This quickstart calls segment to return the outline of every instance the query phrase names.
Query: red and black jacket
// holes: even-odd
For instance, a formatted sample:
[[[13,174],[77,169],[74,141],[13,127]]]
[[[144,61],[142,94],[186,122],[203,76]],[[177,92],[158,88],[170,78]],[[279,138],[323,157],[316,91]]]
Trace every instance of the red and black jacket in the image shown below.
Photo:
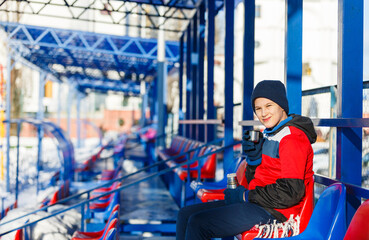
[[[305,194],[305,189],[309,181],[311,181],[313,174],[313,152],[311,144],[316,141],[316,135],[312,121],[308,118],[297,115],[290,115],[288,118],[272,129],[266,129],[263,131],[265,140],[262,149],[262,160],[260,164],[255,166],[247,166],[245,175],[248,181],[249,191],[248,198],[250,202],[255,203],[263,207],[280,221],[285,221],[289,218],[291,214],[297,215],[300,211],[302,207],[302,201]]]

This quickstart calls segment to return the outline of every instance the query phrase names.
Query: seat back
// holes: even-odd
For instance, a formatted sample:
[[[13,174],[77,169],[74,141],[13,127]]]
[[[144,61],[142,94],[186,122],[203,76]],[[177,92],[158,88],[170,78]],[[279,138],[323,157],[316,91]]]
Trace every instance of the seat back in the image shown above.
[[[308,237],[313,237],[317,239],[343,239],[346,229],[346,189],[344,185],[340,183],[335,183],[326,188],[321,195],[314,209],[313,213],[309,222],[305,230],[301,235]]]
[[[369,215],[369,200],[366,200],[357,210],[353,217],[345,235],[344,240],[348,240],[357,239],[355,240],[364,239],[368,239],[369,237],[369,223],[368,219]]]
[[[114,239],[118,240],[119,238],[117,231],[117,230],[118,229],[114,228],[109,231],[104,239],[105,240],[114,240]]]
[[[113,229],[117,229],[118,219],[119,218],[115,218],[113,219],[112,219],[108,227],[104,230],[104,233],[103,236],[99,239],[102,240],[108,239],[107,236],[109,236],[109,232]],[[112,238],[108,238],[110,239]]]
[[[238,182],[238,183],[246,188],[248,188],[248,184],[245,174],[246,169],[247,165],[247,164],[246,160],[242,160],[237,169],[236,174]]]
[[[306,228],[308,224],[310,219],[313,212],[314,206],[314,179],[312,176],[311,178],[307,184],[305,194],[305,196],[303,200],[304,201],[300,214],[300,233],[304,231]]]
[[[210,155],[205,158],[203,158],[200,160],[201,170],[201,176],[206,175],[206,178],[215,178],[216,168],[216,153]],[[207,147],[203,154],[204,155],[208,154],[216,150],[215,148],[211,147]]]

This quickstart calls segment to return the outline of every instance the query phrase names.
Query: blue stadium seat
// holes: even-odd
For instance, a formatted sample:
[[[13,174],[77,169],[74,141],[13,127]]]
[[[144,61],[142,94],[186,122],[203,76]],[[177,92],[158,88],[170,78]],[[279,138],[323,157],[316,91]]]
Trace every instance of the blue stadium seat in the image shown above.
[[[335,183],[326,188],[320,197],[315,207],[307,227],[304,232],[303,232],[297,236],[286,238],[276,238],[282,240],[303,240],[312,239],[316,240],[337,239],[343,239],[346,231],[346,189],[344,185],[340,183]],[[259,239],[260,238],[255,238],[255,240]]]

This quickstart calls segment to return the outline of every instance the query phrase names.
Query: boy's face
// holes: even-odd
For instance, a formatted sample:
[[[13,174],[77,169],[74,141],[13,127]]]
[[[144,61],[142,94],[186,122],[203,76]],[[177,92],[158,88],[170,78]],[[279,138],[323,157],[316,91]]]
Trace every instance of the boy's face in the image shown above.
[[[254,102],[255,106],[255,111],[256,115],[261,123],[267,128],[272,128],[279,124],[279,123],[287,118],[287,115],[285,111],[277,104],[271,100],[266,98],[256,98]]]

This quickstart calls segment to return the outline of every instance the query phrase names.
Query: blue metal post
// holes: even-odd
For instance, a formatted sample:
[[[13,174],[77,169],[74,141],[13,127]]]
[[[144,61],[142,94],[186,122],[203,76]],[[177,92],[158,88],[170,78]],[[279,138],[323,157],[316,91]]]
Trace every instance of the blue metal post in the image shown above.
[[[235,5],[234,0],[226,0],[225,3],[225,51],[225,82],[224,86],[225,90],[224,99],[225,97],[224,116],[224,145],[229,145],[234,141],[233,136],[233,104],[234,68],[234,59],[233,61],[234,53],[234,7]],[[228,166],[231,161],[233,161],[233,148],[229,148],[224,151],[224,167]]]
[[[80,92],[77,92],[77,116],[76,121],[77,129],[76,127],[77,135],[77,148],[80,148],[81,146],[81,119],[80,115],[81,107],[81,99],[82,97]]]
[[[157,80],[158,86],[157,85],[158,92],[157,90],[158,102],[158,134],[159,136],[163,136],[165,132],[166,120],[166,112],[167,108],[166,97],[166,88],[167,66],[166,62],[158,62],[158,76]],[[159,140],[158,138],[158,146],[164,146],[164,138],[160,138]]]
[[[16,166],[16,179],[15,196],[15,201],[18,202],[19,186],[19,153],[20,135],[21,126],[22,122],[20,121],[18,122],[17,123],[17,149]]]
[[[302,75],[302,40],[303,18],[303,0],[287,0],[286,3],[286,22],[285,61],[285,76],[288,100],[289,100],[289,105],[290,113],[301,114],[302,85],[301,83]]]
[[[6,92],[6,119],[8,122],[6,126],[6,137],[7,141],[6,142],[7,146],[6,159],[6,170],[7,168],[6,175],[6,191],[10,193],[10,170],[9,172],[10,166],[10,129],[11,123],[10,125],[11,115],[11,94],[10,96],[11,90],[11,70],[13,67],[11,59],[11,58],[10,54],[8,57],[7,67],[7,71]]]
[[[71,126],[70,120],[71,122],[71,107],[73,95],[73,92],[74,90],[71,84],[70,85],[70,82],[68,87],[69,87],[67,103],[67,134],[70,138],[71,136],[71,128],[70,124]]]
[[[156,79],[150,84],[152,84],[150,90],[151,99],[150,110],[150,118],[153,122],[154,121],[157,115],[156,103],[157,95],[157,90],[156,92],[157,86]]]
[[[191,96],[193,81],[192,83],[191,68],[191,56],[192,50],[191,35],[191,21],[188,25],[187,29],[186,40],[186,119],[191,119]],[[184,136],[189,138],[191,130],[192,130],[191,125],[187,124],[186,127],[185,135]]]
[[[251,96],[254,84],[254,68],[255,60],[254,62],[255,32],[255,0],[244,0],[244,9],[245,13],[244,24],[243,58],[243,116],[243,120],[253,120],[253,110],[251,106]],[[250,129],[250,127],[243,126],[243,130]]]
[[[199,13],[198,18],[198,36],[197,38],[198,42],[197,47],[198,45],[198,73],[197,80],[198,84],[197,103],[197,111],[196,118],[199,119],[204,119],[204,104],[202,104],[204,101],[204,69],[205,39],[205,5],[204,0],[200,5],[198,12]],[[205,139],[204,129],[204,125],[200,124],[197,128],[198,132],[198,137],[197,139],[203,142]]]
[[[214,103],[214,53],[215,31],[215,1],[211,0],[207,0],[207,8],[208,14],[207,18],[208,22],[207,29],[208,30],[207,35],[207,92],[207,119],[216,119]],[[207,141],[213,141],[215,138],[215,125],[207,125]]]
[[[165,133],[165,129],[167,121],[167,96],[166,98],[167,92],[167,67],[165,53],[165,43],[164,32],[161,28],[158,33],[158,54],[157,58],[158,62],[157,68],[158,68],[157,80],[157,84],[158,114],[158,135],[162,137]],[[165,147],[165,138],[161,138],[157,140],[159,146]],[[161,18],[158,20],[163,21],[163,19]]]
[[[144,81],[141,81],[140,85],[141,103],[141,115],[140,124],[143,128],[146,124],[146,115],[147,101],[146,84]]]
[[[197,30],[198,28],[198,21],[197,23],[198,16],[198,12],[196,12],[191,21],[192,21],[192,31],[191,40],[192,44],[191,59],[191,73],[192,87],[191,96],[190,119],[196,119],[197,117],[198,101],[197,97],[198,91],[197,93],[198,85],[198,75],[197,77],[199,59],[198,56],[198,48],[197,50],[198,42],[197,40],[198,36]],[[195,125],[191,125],[190,132],[190,138],[198,140],[198,126],[197,124]]]
[[[179,112],[179,120],[183,120],[184,119],[183,112],[183,84],[184,64],[184,36],[182,33],[182,35],[180,38],[179,57]],[[178,134],[181,136],[183,136],[184,130],[184,125],[182,124],[181,123],[178,127]]]
[[[44,89],[46,77],[46,73],[44,72],[40,72],[39,87],[39,93],[37,119],[41,121],[44,119],[44,107],[43,103],[44,93]],[[42,125],[41,124],[37,126],[38,134],[38,147],[37,164],[36,187],[36,191],[38,195],[39,187],[39,174],[41,169],[42,151],[42,141],[44,132],[43,131]]]
[[[57,125],[60,126],[61,122],[61,83],[58,83],[58,89],[57,98],[58,102],[57,113]]]
[[[363,0],[339,0],[338,3],[338,62],[338,80],[337,84],[338,100],[338,107],[337,118],[362,118],[363,98],[363,6],[364,8]],[[362,128],[343,128],[337,127],[337,163],[336,170],[337,178],[346,183],[357,185],[361,186],[362,164]],[[359,198],[349,195],[347,199],[348,200],[347,209],[347,218],[349,222],[361,202]]]

